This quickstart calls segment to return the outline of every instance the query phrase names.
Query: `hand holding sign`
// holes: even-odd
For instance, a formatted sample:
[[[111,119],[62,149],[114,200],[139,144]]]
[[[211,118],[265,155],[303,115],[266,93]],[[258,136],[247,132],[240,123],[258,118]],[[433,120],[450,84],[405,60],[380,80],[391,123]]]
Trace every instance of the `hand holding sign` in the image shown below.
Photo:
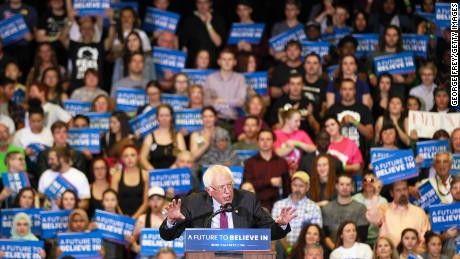
[[[173,199],[165,208],[165,209],[167,212],[167,219],[169,224],[174,224],[175,221],[179,219],[185,220],[185,216],[181,213],[180,208],[181,210],[181,199],[178,199],[177,203],[175,199]]]

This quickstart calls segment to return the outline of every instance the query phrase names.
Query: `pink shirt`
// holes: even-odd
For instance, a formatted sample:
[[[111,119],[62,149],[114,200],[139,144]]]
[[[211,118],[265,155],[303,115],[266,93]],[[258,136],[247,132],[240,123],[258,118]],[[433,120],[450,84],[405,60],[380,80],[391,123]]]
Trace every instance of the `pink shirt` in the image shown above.
[[[275,130],[274,133],[276,137],[276,141],[274,142],[273,149],[279,148],[284,143],[289,140],[294,140],[302,142],[302,143],[314,145],[314,144],[308,134],[302,130],[298,130],[294,132],[290,133],[287,133],[280,129],[279,130]],[[298,148],[294,148],[289,154],[284,157],[288,162],[296,163],[298,165],[302,156],[302,150]]]
[[[335,157],[342,162],[343,165],[362,164],[363,164],[363,160],[361,152],[359,148],[356,144],[355,142],[348,138],[344,137],[340,142],[335,143],[331,142],[328,149],[330,155],[334,156]]]

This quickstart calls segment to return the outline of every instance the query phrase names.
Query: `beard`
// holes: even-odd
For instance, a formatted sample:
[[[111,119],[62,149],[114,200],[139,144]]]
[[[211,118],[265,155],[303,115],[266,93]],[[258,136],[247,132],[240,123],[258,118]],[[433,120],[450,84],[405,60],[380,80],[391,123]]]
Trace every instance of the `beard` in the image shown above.
[[[400,197],[397,203],[400,205],[407,205],[409,201],[407,196],[405,195],[404,195]]]
[[[10,143],[10,139],[8,138],[6,139],[0,139],[0,146],[8,146]]]
[[[62,167],[60,163],[58,164],[56,164],[50,165],[50,169],[53,171],[58,172],[60,171]]]

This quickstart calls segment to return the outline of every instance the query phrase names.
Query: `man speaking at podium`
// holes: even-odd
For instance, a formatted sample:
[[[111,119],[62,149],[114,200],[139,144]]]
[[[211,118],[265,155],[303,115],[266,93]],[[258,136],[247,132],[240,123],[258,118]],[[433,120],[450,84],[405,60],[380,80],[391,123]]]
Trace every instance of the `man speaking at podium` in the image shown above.
[[[172,240],[181,236],[185,228],[271,228],[271,239],[276,240],[285,237],[290,230],[289,222],[297,216],[293,207],[282,208],[280,215],[275,220],[263,210],[260,202],[253,193],[247,191],[234,189],[233,175],[228,167],[220,165],[215,165],[208,168],[203,177],[206,192],[189,195],[183,202],[179,199],[177,202],[174,200],[166,206],[167,217],[160,227],[160,236],[165,240]]]

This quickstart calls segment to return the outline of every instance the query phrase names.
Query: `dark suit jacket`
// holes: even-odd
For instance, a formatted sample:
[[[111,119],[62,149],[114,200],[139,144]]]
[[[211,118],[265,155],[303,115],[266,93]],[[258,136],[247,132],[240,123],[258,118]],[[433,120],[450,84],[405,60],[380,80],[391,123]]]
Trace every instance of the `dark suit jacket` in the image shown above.
[[[273,218],[264,211],[260,202],[253,193],[247,191],[234,189],[234,197],[232,203],[234,210],[232,213],[234,228],[271,228],[271,239],[275,240],[283,238],[290,232],[290,227],[288,223],[286,230],[283,230],[279,225],[274,222]],[[181,209],[181,213],[185,216],[185,220],[178,220],[172,228],[168,228],[166,218],[160,227],[160,236],[165,240],[172,240],[179,237],[186,228],[205,228],[204,223],[206,219],[212,215],[213,209],[213,205],[212,198],[205,192],[193,194],[183,200]]]

